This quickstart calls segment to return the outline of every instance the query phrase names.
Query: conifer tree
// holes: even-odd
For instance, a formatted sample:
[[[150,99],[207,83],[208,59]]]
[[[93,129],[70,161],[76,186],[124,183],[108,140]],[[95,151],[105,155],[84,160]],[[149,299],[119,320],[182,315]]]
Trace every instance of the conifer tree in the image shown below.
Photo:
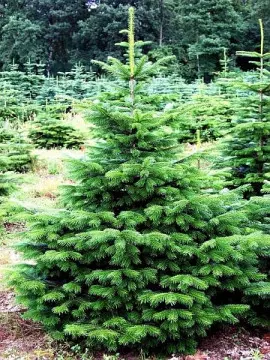
[[[18,69],[18,65],[14,62],[10,65],[9,70],[0,72],[0,91],[1,89],[0,102],[1,107],[0,114],[0,120],[6,120],[10,122],[16,122],[26,121],[30,119],[34,112],[36,112],[36,108],[35,99],[40,92],[44,81],[44,76],[34,74],[31,72],[37,65],[29,62],[25,64],[26,68],[26,72],[20,71]]]
[[[198,84],[198,93],[191,95],[188,100],[172,111],[172,115],[175,122],[175,126],[180,128],[179,141],[183,142],[196,143],[196,136],[197,130],[200,130],[202,141],[207,141],[216,140],[221,137],[226,133],[226,129],[229,127],[233,112],[230,101],[218,93],[218,88],[211,92],[211,88],[205,84]]]
[[[166,353],[194,351],[197,338],[204,335],[215,322],[236,323],[250,306],[233,301],[235,292],[242,295],[251,286],[257,286],[256,294],[261,294],[267,285],[257,268],[258,238],[268,241],[270,237],[257,232],[245,236],[241,227],[244,215],[229,209],[233,194],[220,196],[201,193],[200,174],[197,169],[178,161],[178,147],[177,136],[170,127],[170,117],[144,106],[147,96],[143,91],[143,83],[164,64],[165,58],[152,65],[146,56],[137,56],[137,50],[143,43],[134,41],[134,11],[132,7],[129,11],[129,29],[123,32],[128,35],[128,40],[119,44],[127,50],[127,61],[123,63],[114,58],[109,58],[108,63],[98,63],[123,82],[106,102],[96,102],[90,110],[89,117],[94,126],[96,142],[85,158],[73,162],[71,167],[74,184],[66,187],[63,197],[67,209],[28,215],[31,225],[19,247],[25,258],[32,260],[19,266],[10,278],[10,284],[15,286],[19,301],[27,306],[25,317],[41,322],[56,339],[72,338],[95,349],[120,350],[124,347],[148,351],[159,347]]]
[[[83,134],[79,132],[70,124],[66,123],[63,118],[63,106],[59,105],[57,106],[52,106],[45,112],[40,112],[35,120],[32,124],[32,126],[29,132],[29,137],[35,145],[39,148],[44,148],[48,149],[55,148],[78,148],[84,143],[84,139]]]
[[[2,171],[9,171],[20,172],[18,173],[29,171],[32,167],[33,160],[33,156],[31,155],[32,147],[24,138],[22,134],[18,130],[1,128],[0,131],[0,162]]]
[[[250,222],[249,225],[264,231],[266,233],[270,234],[269,222],[270,216],[270,197],[266,196],[267,190],[270,165],[270,141],[269,137],[270,133],[269,119],[270,95],[269,81],[270,77],[269,66],[270,53],[264,53],[264,32],[262,20],[259,20],[261,33],[261,41],[260,52],[251,52],[241,51],[237,53],[240,56],[249,57],[255,60],[249,61],[257,67],[256,71],[246,75],[234,82],[235,92],[240,90],[240,97],[235,101],[231,101],[236,113],[229,135],[225,140],[223,144],[223,153],[222,166],[226,165],[230,167],[231,177],[227,177],[228,184],[233,187],[243,186],[245,197],[252,199],[245,205]],[[269,328],[270,323],[268,314],[270,306],[270,294],[269,290],[265,292],[262,300],[254,297],[254,291],[256,294],[256,285],[248,294],[248,301],[253,303],[253,309],[249,315],[249,322],[254,325]],[[263,244],[259,244],[263,251],[260,260],[260,270],[269,276],[270,263],[269,260],[269,251]]]
[[[67,78],[67,88],[66,95],[68,95],[76,99],[82,99],[86,97],[87,95],[88,85],[94,78],[94,73],[90,72],[86,72],[85,67],[80,64],[76,64],[71,70],[71,71],[64,74]]]
[[[4,165],[1,160],[2,160],[0,157],[0,207],[4,201],[5,197],[11,193],[15,186],[15,180],[10,174],[6,173]],[[3,216],[0,210],[0,238],[1,236],[2,231],[3,233],[2,221],[3,223]]]
[[[5,162],[2,162],[2,160],[0,157],[0,205],[2,202],[2,198],[10,193],[14,187],[14,179],[8,174],[6,172]]]
[[[260,19],[261,37],[261,48],[260,52],[255,52],[239,51],[237,55],[253,58],[251,62],[257,66],[257,71],[253,73],[238,85],[245,91],[245,96],[240,99],[240,107],[238,103],[236,118],[231,129],[230,135],[225,141],[223,154],[224,156],[223,165],[228,165],[231,169],[232,178],[231,183],[234,187],[244,185],[250,186],[245,193],[247,197],[254,195],[263,195],[263,187],[270,169],[270,123],[269,119],[270,103],[270,84],[269,86],[270,73],[267,69],[270,65],[269,59],[270,57],[270,52],[264,53],[264,34],[262,21]]]

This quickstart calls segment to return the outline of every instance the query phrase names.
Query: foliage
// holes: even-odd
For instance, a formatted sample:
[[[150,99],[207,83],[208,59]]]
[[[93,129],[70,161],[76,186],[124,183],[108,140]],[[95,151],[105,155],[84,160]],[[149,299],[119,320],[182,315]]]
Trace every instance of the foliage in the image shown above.
[[[32,126],[29,132],[29,137],[35,145],[39,148],[44,148],[48,149],[55,148],[79,148],[83,144],[84,140],[83,135],[71,125],[70,125],[63,119],[58,119],[56,115],[49,112],[45,112],[39,114],[37,118],[32,124]]]
[[[2,168],[2,164],[0,162],[0,205],[2,202],[2,198],[5,196],[9,195],[14,188],[15,183],[13,178],[12,178],[10,174],[4,173]],[[0,227],[0,234],[1,232],[1,225]],[[2,220],[1,217],[0,220]]]
[[[246,210],[249,220],[249,226],[252,226],[265,233],[270,234],[270,197],[265,195],[266,196],[253,197],[246,205]],[[248,293],[248,302],[253,304],[252,309],[249,315],[249,322],[254,326],[259,327],[263,327],[268,330],[270,325],[270,320],[268,315],[270,307],[270,295],[269,291],[265,291],[263,295],[262,299],[258,299],[256,295],[256,286]],[[265,245],[264,241],[258,243],[262,250],[260,258],[260,267],[261,271],[267,274],[269,280],[270,259],[270,255],[269,248]]]
[[[256,72],[239,84],[239,87],[246,91],[247,96],[240,98],[240,105],[228,138],[225,139],[223,155],[223,165],[231,167],[231,185],[235,186],[249,185],[246,195],[248,197],[252,195],[262,195],[264,183],[267,179],[270,168],[270,124],[269,119],[270,103],[269,78],[270,73],[267,69],[270,65],[269,61],[270,53],[264,53],[264,35],[261,21],[261,48],[260,52],[248,52],[244,51],[238,52],[238,56],[245,56],[255,59],[250,61],[258,67]]]
[[[233,108],[230,101],[224,96],[223,96],[216,91],[212,92],[203,84],[198,85],[199,93],[192,95],[189,100],[184,102],[178,107],[174,109],[171,113],[175,123],[176,128],[178,128],[180,133],[179,140],[182,142],[196,143],[197,133],[198,129],[200,132],[202,141],[212,141],[224,136],[228,130],[233,116]]]
[[[241,37],[240,28],[240,17],[236,10],[233,2],[229,0],[181,0],[179,5],[180,21],[180,25],[182,32],[182,46],[189,61],[193,63],[197,70],[198,77],[206,76],[207,80],[216,69],[224,48],[230,48],[230,51],[233,51],[235,47],[235,39]]]
[[[41,322],[56,339],[72,338],[93,350],[98,349],[117,350],[123,347],[150,350],[160,348],[166,353],[194,351],[198,337],[204,336],[214,323],[236,323],[250,307],[242,302],[244,294],[252,293],[258,297],[263,297],[269,285],[264,282],[265,276],[258,272],[259,240],[266,248],[270,237],[259,232],[245,235],[245,214],[231,205],[238,201],[234,192],[223,195],[210,195],[204,192],[204,176],[189,164],[178,161],[178,134],[172,130],[169,116],[145,105],[148,93],[143,91],[144,83],[169,59],[163,59],[153,64],[144,56],[137,56],[137,50],[143,43],[134,41],[133,7],[129,12],[128,42],[120,42],[121,47],[127,48],[126,61],[122,62],[115,58],[109,58],[108,63],[98,63],[107,71],[118,77],[122,85],[105,101],[97,102],[91,106],[89,116],[95,127],[96,144],[89,151],[85,158],[72,162],[71,171],[74,182],[65,188],[63,199],[67,209],[38,213],[29,212],[23,216],[32,224],[19,248],[27,262],[19,266],[10,277],[10,284],[16,288],[18,300],[28,306],[24,317]]]
[[[136,7],[137,13],[138,34],[141,39],[147,38],[152,41],[151,49],[153,58],[170,53],[176,56],[177,61],[168,65],[164,72],[177,72],[190,81],[203,76],[207,79],[211,78],[213,72],[220,69],[219,60],[222,56],[223,47],[228,47],[228,54],[233,56],[235,49],[248,42],[252,50],[257,50],[257,31],[254,25],[258,18],[263,16],[268,30],[269,6],[268,0],[255,1],[221,0],[146,0],[142,1],[134,0],[101,0],[99,6],[94,11],[88,12],[85,0],[45,0],[11,1],[1,0],[0,5],[1,16],[0,21],[1,36],[0,45],[0,60],[5,70],[14,60],[22,67],[30,58],[32,62],[45,64],[45,73],[49,76],[58,72],[69,72],[76,63],[81,63],[89,69],[89,59],[105,60],[109,54],[120,58],[121,52],[113,47],[114,43],[121,41],[118,31],[123,28],[127,7],[131,5]],[[245,68],[248,64],[240,62],[241,66]]]
[[[45,77],[26,73],[27,72],[18,71],[18,66],[13,63],[9,70],[0,73],[0,91],[1,89],[0,102],[1,106],[0,111],[0,122],[6,121],[15,123],[17,122],[26,121],[30,119],[36,111],[36,108],[33,102],[44,80]]]
[[[262,21],[260,19],[261,37],[261,45],[260,52],[255,52],[239,51],[238,55],[254,59],[250,62],[257,66],[257,70],[245,76],[241,80],[234,83],[242,93],[235,103],[231,103],[234,107],[236,115],[233,120],[229,135],[223,141],[223,149],[222,158],[217,160],[221,163],[216,166],[223,167],[228,166],[230,170],[230,174],[227,178],[229,187],[237,187],[242,186],[245,197],[251,199],[246,206],[248,210],[248,215],[250,220],[249,225],[257,228],[269,234],[270,197],[263,194],[267,193],[267,182],[270,166],[270,154],[269,99],[269,70],[268,72],[270,54],[264,52],[264,34]],[[256,285],[247,294],[247,301],[253,304],[249,319],[250,323],[257,326],[262,326],[269,328],[269,317],[265,314],[269,313],[270,303],[269,289],[264,292],[260,300],[256,295]],[[269,277],[269,251],[263,242],[258,244],[262,250],[259,267]],[[260,196],[261,198],[253,197],[251,196]]]
[[[16,187],[18,180],[14,173],[15,172],[25,172],[31,169],[34,158],[31,154],[32,147],[26,142],[18,132],[13,130],[4,128],[0,128],[0,206],[4,201],[5,197],[9,195]],[[0,235],[2,231],[2,223],[5,212],[1,207],[0,212]]]
[[[23,137],[23,135],[16,130],[2,128],[0,131],[0,156],[1,170],[4,171],[25,172],[30,170],[32,166],[33,160],[33,156],[31,155],[32,147]]]

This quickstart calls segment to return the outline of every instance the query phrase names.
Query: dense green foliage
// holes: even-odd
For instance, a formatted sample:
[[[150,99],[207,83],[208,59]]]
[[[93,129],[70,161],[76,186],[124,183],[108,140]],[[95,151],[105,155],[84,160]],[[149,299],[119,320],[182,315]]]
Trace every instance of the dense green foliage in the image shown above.
[[[246,192],[248,196],[253,195],[262,195],[265,182],[269,176],[270,168],[270,83],[269,60],[270,56],[269,52],[264,53],[264,35],[262,23],[261,24],[261,48],[260,52],[238,52],[239,55],[255,59],[251,62],[258,67],[257,71],[252,73],[241,83],[237,85],[247,92],[247,96],[239,99],[239,103],[236,109],[236,114],[230,131],[230,135],[224,140],[223,161],[223,167],[227,165],[231,167],[231,183],[233,186],[250,185]]]
[[[6,197],[12,193],[16,188],[18,184],[18,180],[16,176],[15,177],[15,172],[19,173],[23,173],[27,171],[31,170],[34,158],[31,153],[32,148],[18,131],[6,128],[0,123],[1,127],[0,128],[0,206],[5,201]],[[1,207],[0,216],[0,235],[2,232],[2,224],[3,218],[2,209]]]
[[[86,0],[30,0],[26,1],[0,0],[0,60],[5,70],[14,59],[21,67],[31,59],[32,63],[45,63],[46,75],[55,74],[59,71],[69,71],[76,63],[80,62],[89,67],[89,59],[105,60],[108,55],[121,56],[120,50],[114,48],[114,43],[121,41],[118,31],[124,27],[125,16],[128,6],[135,6],[137,10],[138,36],[142,39],[152,40],[151,50],[153,58],[169,54],[175,54],[177,59],[171,68],[188,79],[204,76],[208,79],[219,67],[219,60],[222,56],[223,48],[227,46],[229,55],[233,56],[236,51],[247,45],[252,51],[258,47],[257,18],[265,19],[266,32],[270,32],[269,21],[269,0],[258,1],[224,0],[146,0],[142,1],[134,0],[102,0],[96,10],[87,11]],[[244,60],[237,63],[245,68],[249,66]]]
[[[5,169],[2,165],[2,163],[0,163],[0,205],[2,202],[2,197],[6,196],[11,192],[14,187],[14,185],[12,182],[13,178],[12,180],[11,176],[6,173],[5,174]]]
[[[65,188],[62,199],[67,209],[40,213],[28,214],[30,225],[19,248],[25,258],[31,261],[19,266],[10,278],[10,284],[15,286],[19,301],[27,306],[25,317],[41,322],[56,339],[73,338],[95,349],[119,350],[124,347],[146,350],[161,349],[166,353],[194,351],[198,337],[204,336],[214,323],[236,323],[250,308],[248,300],[251,295],[256,300],[266,297],[270,285],[265,280],[266,276],[259,272],[259,255],[269,250],[269,236],[247,227],[247,211],[241,209],[241,202],[235,193],[213,194],[209,190],[210,179],[206,177],[193,165],[179,160],[179,134],[171,126],[172,116],[148,101],[147,80],[169,59],[164,59],[152,64],[146,56],[137,56],[142,42],[134,42],[133,11],[131,7],[128,35],[128,42],[121,42],[121,46],[127,48],[126,61],[122,62],[110,56],[108,63],[99,63],[103,69],[117,77],[119,81],[118,86],[99,101],[93,104],[88,115],[95,126],[93,130],[96,142],[83,159],[72,161],[71,170],[73,183]]]
[[[46,113],[40,113],[37,118],[32,124],[32,128],[29,132],[29,137],[37,148],[44,148],[48,149],[55,148],[79,148],[83,144],[84,140],[82,134],[72,126],[66,123],[65,119],[60,119],[54,118],[52,114],[44,112]]]
[[[38,111],[46,109],[48,104],[58,106],[62,105],[62,113],[66,107],[71,105],[73,99],[80,99],[95,95],[108,86],[105,80],[96,78],[92,71],[86,71],[84,67],[80,65],[75,65],[71,71],[63,73],[63,72],[58,73],[56,77],[45,77],[43,73],[44,71],[44,64],[40,63],[31,63],[29,62],[24,65],[22,71],[18,70],[18,64],[13,63],[8,70],[0,72],[0,121],[8,120],[9,122],[24,121],[31,120]]]
[[[171,111],[171,114],[174,119],[175,125],[179,130],[179,141],[182,142],[196,143],[197,139],[197,132],[199,129],[202,141],[209,141],[216,140],[226,134],[230,126],[233,113],[233,109],[229,100],[217,93],[218,88],[214,89],[213,93],[208,87],[208,93],[203,90],[204,86],[202,84],[200,93],[192,96],[189,100],[184,102],[178,107]]]
[[[32,148],[30,144],[24,139],[23,135],[19,133],[15,130],[4,129],[0,129],[0,157],[1,167],[2,171],[6,171],[25,172],[31,169],[32,164],[33,160],[31,153]]]

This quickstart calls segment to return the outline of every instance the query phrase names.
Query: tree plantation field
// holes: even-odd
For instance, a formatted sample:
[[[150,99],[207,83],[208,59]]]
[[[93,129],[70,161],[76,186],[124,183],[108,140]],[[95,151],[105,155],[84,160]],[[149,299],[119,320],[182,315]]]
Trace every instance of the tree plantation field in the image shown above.
[[[270,226],[270,55],[263,20],[259,20],[257,28],[261,45],[256,50],[240,49],[234,55],[250,64],[252,70],[244,71],[234,66],[226,48],[222,48],[218,72],[211,73],[212,80],[208,82],[202,77],[189,82],[172,69],[176,58],[170,53],[155,60],[147,52],[149,43],[136,38],[136,9],[130,6],[125,12],[128,25],[116,47],[121,50],[121,57],[109,56],[106,62],[95,59],[92,63],[101,70],[95,73],[79,63],[69,71],[49,77],[42,62],[20,64],[15,61],[0,73],[0,218],[1,222],[0,287],[0,359],[100,359],[243,360],[270,359],[270,284],[269,280]],[[100,5],[93,1],[86,4],[91,11]]]

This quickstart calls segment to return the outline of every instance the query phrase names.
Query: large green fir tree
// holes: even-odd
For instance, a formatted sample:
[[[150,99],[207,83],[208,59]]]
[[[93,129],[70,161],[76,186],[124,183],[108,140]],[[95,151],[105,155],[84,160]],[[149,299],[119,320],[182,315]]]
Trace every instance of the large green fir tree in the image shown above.
[[[167,114],[151,111],[143,90],[144,82],[157,71],[164,60],[152,65],[146,56],[136,56],[141,42],[134,42],[134,11],[131,7],[127,42],[119,44],[127,49],[127,61],[123,63],[114,58],[109,58],[108,63],[101,63],[104,69],[115,75],[122,83],[106,102],[95,103],[90,111],[90,118],[95,126],[96,143],[85,158],[75,162],[72,167],[75,183],[66,188],[63,197],[68,206],[65,210],[29,215],[32,224],[20,246],[25,258],[32,260],[18,267],[9,280],[15,286],[19,301],[27,306],[25,317],[41,322],[56,339],[72,338],[81,343],[85,342],[91,349],[120,350],[124,347],[148,351],[159,348],[167,353],[195,351],[197,337],[205,335],[212,324],[219,322],[235,323],[247,311],[249,306],[233,300],[236,292],[240,297],[252,286],[257,286],[256,294],[264,294],[267,285],[257,268],[258,241],[269,242],[269,237],[260,233],[242,234],[241,224],[244,219],[242,214],[231,210],[229,196],[208,195],[201,192],[201,177],[197,169],[178,161],[178,149],[177,134],[172,131]]]

